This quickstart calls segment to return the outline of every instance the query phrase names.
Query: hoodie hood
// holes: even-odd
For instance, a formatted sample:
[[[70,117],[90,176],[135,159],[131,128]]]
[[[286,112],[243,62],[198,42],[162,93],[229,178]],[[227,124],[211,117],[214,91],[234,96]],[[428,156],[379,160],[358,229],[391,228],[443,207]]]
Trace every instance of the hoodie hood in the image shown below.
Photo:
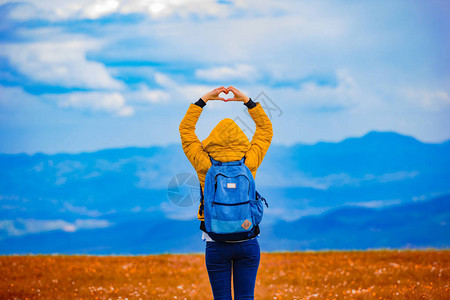
[[[246,135],[236,123],[231,118],[225,118],[219,122],[211,132],[210,134],[202,143],[204,150],[214,159],[223,162],[233,161],[241,159],[250,148],[250,143]]]

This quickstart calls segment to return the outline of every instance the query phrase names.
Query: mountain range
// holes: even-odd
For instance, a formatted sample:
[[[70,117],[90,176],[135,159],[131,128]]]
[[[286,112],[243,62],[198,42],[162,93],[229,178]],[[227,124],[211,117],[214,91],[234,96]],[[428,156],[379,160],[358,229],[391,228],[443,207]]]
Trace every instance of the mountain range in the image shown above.
[[[261,249],[265,251],[291,251],[295,250],[450,247],[450,223],[450,140],[440,144],[423,143],[411,137],[392,132],[372,131],[361,137],[349,138],[339,142],[321,142],[311,145],[298,144],[291,146],[271,145],[256,175],[257,190],[267,199],[270,208],[265,208],[260,237]],[[163,147],[109,149],[88,153],[66,154],[0,154],[0,253],[45,253],[134,254],[202,252],[204,246],[196,217],[199,197],[198,180],[179,143]]]

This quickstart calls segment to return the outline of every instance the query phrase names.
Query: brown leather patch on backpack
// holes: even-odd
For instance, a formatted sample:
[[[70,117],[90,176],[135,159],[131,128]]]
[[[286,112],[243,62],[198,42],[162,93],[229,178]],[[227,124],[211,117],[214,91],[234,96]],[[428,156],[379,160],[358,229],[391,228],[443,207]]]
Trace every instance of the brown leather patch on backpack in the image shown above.
[[[249,220],[246,219],[241,225],[245,230],[248,230],[252,224]]]

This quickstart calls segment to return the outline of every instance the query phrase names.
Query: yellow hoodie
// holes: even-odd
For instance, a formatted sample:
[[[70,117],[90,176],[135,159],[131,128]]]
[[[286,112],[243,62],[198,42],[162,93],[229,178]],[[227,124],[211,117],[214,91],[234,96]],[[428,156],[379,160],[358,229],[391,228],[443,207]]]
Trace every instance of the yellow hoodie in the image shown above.
[[[259,102],[256,102],[256,106],[247,110],[257,126],[251,143],[240,127],[231,119],[227,118],[220,121],[211,132],[209,136],[201,143],[195,133],[195,127],[203,108],[194,104],[190,104],[187,112],[180,124],[179,129],[184,152],[196,171],[203,191],[206,173],[211,166],[211,164],[208,154],[214,159],[223,162],[234,161],[246,156],[245,163],[252,173],[255,179],[257,169],[261,163],[270,145],[273,135],[272,125],[270,120],[264,111]],[[197,216],[199,220],[204,221],[203,211],[199,208]]]

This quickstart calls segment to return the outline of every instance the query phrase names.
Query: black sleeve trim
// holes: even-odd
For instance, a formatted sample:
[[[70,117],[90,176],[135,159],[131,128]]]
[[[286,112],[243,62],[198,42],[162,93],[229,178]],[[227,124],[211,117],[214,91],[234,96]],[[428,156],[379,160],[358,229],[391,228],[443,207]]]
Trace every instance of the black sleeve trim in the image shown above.
[[[250,97],[249,100],[247,103],[244,103],[245,107],[246,105],[248,109],[250,109],[256,106],[256,104]]]
[[[206,105],[206,101],[205,103],[204,100],[202,98],[198,98],[200,99],[198,100],[193,104],[200,106],[202,108]]]

